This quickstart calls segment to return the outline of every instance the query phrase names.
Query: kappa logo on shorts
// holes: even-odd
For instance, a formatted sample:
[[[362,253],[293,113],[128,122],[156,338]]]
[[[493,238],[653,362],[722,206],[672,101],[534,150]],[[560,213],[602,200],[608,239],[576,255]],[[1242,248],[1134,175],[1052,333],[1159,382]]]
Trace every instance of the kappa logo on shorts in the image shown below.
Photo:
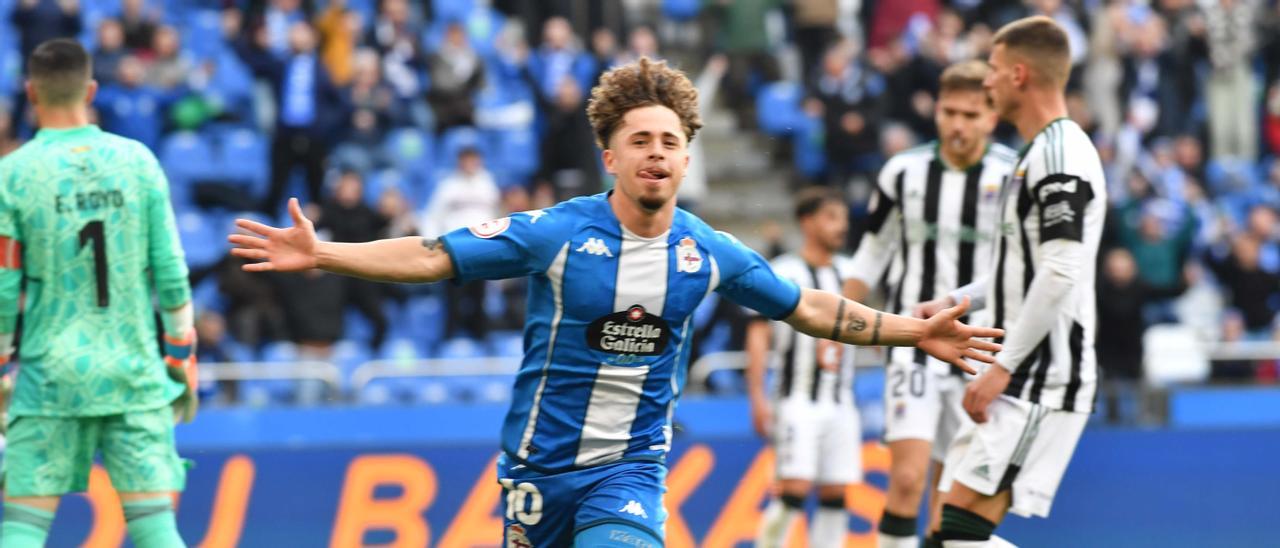
[[[469,231],[478,238],[487,239],[494,237],[506,231],[510,225],[510,217],[503,217],[503,218],[487,221],[468,227]]]
[[[506,548],[533,548],[533,545],[527,536],[525,528],[518,524],[511,524],[507,526],[506,535],[507,539],[506,544]]]
[[[641,504],[635,500],[629,500],[625,506],[618,511],[620,512],[635,515],[645,519],[649,519],[647,513]]]

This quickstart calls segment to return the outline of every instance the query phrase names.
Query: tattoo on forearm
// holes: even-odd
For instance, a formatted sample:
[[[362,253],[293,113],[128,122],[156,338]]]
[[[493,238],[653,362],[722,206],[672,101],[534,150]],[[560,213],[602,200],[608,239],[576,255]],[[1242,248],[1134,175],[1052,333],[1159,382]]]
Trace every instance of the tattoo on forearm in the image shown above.
[[[829,338],[833,340],[839,340],[843,319],[843,314],[845,306],[845,300],[841,299],[838,304],[838,305],[835,317],[835,323],[831,334]]]
[[[422,245],[427,249],[431,251],[436,251],[442,248],[440,240],[433,238],[422,238]]]
[[[875,317],[873,331],[870,342],[870,346],[874,346],[878,345],[880,329],[882,321],[882,317],[883,313],[881,311],[877,311]]]
[[[849,331],[858,332],[865,330],[867,323],[865,319],[855,313],[850,313],[849,318],[848,327]]]

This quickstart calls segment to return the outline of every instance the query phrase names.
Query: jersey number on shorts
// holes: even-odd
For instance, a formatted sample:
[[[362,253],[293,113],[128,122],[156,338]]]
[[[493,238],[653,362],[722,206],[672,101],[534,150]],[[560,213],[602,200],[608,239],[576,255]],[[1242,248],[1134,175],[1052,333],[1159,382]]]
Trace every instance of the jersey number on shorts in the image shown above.
[[[92,240],[93,245],[94,263],[97,294],[97,305],[104,308],[109,306],[108,272],[105,243],[104,222],[99,219],[86,224],[79,233],[79,240],[80,248],[83,249],[87,242]]]
[[[925,372],[923,367],[915,367],[910,370],[909,379],[907,373],[900,369],[894,371],[892,377],[893,397],[903,397],[902,391],[903,384],[907,384],[912,396],[916,397],[920,397],[924,395]]]
[[[540,522],[542,515],[543,498],[536,486],[531,483],[521,483],[517,484],[511,479],[504,478],[499,480],[506,492],[506,520],[517,520],[523,524],[532,526]],[[528,502],[528,512],[524,511]]]

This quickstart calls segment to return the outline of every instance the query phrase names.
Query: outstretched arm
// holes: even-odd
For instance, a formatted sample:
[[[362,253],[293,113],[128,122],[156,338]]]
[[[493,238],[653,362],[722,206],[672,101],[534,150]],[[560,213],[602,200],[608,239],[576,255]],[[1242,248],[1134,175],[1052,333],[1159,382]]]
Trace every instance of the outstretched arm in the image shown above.
[[[235,221],[238,227],[252,234],[232,234],[227,239],[237,246],[230,252],[239,257],[261,262],[246,264],[244,270],[252,272],[278,271],[283,272],[303,271],[315,268],[339,274],[377,281],[413,283],[428,283],[448,279],[454,276],[453,264],[439,240],[413,237],[380,240],[366,243],[347,243],[321,242],[317,240],[313,223],[304,216],[296,198],[289,201],[289,209],[295,226],[287,228],[277,228],[244,219]]]
[[[967,372],[977,373],[963,358],[990,363],[995,359],[983,351],[991,352],[1000,350],[1000,345],[977,339],[1002,336],[1003,331],[998,329],[971,327],[956,320],[968,310],[968,300],[925,320],[885,313],[829,292],[805,289],[794,312],[784,320],[798,330],[809,335],[857,345],[916,346],[939,359],[956,365]]]

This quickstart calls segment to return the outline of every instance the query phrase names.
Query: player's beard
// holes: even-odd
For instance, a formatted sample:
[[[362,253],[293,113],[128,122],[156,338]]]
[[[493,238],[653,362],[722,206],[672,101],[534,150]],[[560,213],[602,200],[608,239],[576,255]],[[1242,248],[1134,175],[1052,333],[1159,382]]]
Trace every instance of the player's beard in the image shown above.
[[[644,208],[651,211],[656,211],[662,208],[667,203],[668,199],[663,199],[662,197],[654,195],[642,195],[637,200],[640,205]]]

